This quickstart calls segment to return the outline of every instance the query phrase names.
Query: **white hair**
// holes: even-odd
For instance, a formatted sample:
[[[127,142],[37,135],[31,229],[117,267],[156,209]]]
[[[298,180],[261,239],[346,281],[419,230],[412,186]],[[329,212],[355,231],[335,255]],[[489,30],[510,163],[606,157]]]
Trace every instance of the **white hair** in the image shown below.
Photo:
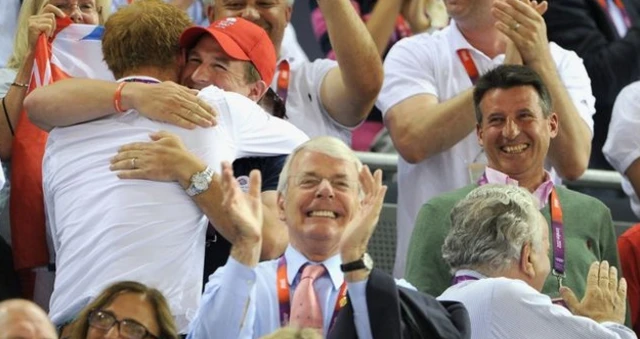
[[[201,0],[203,4],[206,8],[207,5],[212,6],[215,4],[215,0]],[[293,7],[294,3],[295,0],[287,0],[288,5],[291,7]]]
[[[505,270],[515,261],[519,261],[522,248],[526,243],[531,243],[536,251],[542,251],[542,229],[540,225],[542,216],[538,209],[538,203],[530,193],[524,189],[516,186],[487,184],[475,189],[471,192],[454,207],[450,214],[451,228],[442,247],[442,257],[454,272],[460,269],[473,269],[485,274],[498,274]]]
[[[291,165],[296,156],[303,151],[310,151],[324,154],[336,159],[344,160],[353,163],[358,174],[364,165],[355,154],[345,143],[334,137],[326,136],[322,136],[313,138],[297,147],[287,158],[280,175],[277,190],[279,193],[284,194],[287,188],[289,175]]]

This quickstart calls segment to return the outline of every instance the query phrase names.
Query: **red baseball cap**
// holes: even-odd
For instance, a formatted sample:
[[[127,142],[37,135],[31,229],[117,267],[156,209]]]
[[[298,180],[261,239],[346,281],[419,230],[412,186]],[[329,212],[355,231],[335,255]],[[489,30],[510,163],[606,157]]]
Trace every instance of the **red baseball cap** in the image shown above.
[[[214,22],[207,28],[196,26],[186,29],[182,34],[179,42],[181,47],[186,49],[193,48],[197,42],[204,34],[208,34],[218,42],[226,54],[230,57],[237,60],[250,61],[256,68],[262,79],[268,86],[271,82],[275,73],[276,61],[276,53],[273,44],[265,30],[259,26],[245,19],[237,17],[230,17]]]

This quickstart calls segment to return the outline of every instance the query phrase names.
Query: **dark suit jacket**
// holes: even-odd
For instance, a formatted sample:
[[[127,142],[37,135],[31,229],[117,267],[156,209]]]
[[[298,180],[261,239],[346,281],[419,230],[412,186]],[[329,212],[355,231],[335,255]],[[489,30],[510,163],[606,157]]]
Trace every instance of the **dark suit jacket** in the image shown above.
[[[584,64],[590,77],[593,93],[596,98],[595,131],[592,153],[592,159],[597,156],[600,161],[604,160],[601,149],[605,142],[613,104],[621,89],[632,82],[640,79],[640,0],[622,0],[633,24],[624,37],[620,37],[607,12],[599,5],[597,0],[548,0],[549,7],[544,16],[547,26],[548,38],[562,47],[574,51],[584,60]]]
[[[440,302],[428,295],[412,290],[397,286],[393,278],[380,270],[374,269],[369,278],[366,289],[366,295],[371,329],[374,339],[417,338],[470,338],[470,321],[467,311],[461,303],[453,302]],[[353,309],[350,302],[340,312],[334,326],[328,336],[329,339],[343,339],[358,338],[353,320]]]

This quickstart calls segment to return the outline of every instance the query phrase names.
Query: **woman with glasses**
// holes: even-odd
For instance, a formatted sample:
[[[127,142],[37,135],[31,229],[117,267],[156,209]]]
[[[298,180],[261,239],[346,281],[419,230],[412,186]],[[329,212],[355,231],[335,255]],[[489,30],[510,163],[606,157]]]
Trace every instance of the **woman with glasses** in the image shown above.
[[[34,59],[36,41],[41,33],[51,36],[54,32],[56,25],[56,17],[63,17],[68,16],[74,23],[93,24],[100,24],[106,21],[111,5],[111,0],[23,0],[19,14],[12,54],[5,68],[0,68],[0,142],[0,156],[7,181],[11,177],[9,172],[14,136],[19,121],[23,110],[23,102],[28,90]],[[48,252],[42,240],[42,249],[33,251],[33,247],[14,237],[13,245],[16,265],[15,269],[20,272],[21,285],[23,289],[22,297],[32,298],[34,286],[31,268],[46,265],[48,261]],[[8,202],[11,183],[7,182],[0,195],[0,234],[8,234],[9,224]],[[0,267],[0,276],[13,277],[13,272],[4,272],[10,268]],[[12,46],[0,46],[0,48],[10,50]],[[27,258],[15,253],[27,253]],[[40,233],[44,239],[44,225]],[[35,183],[35,187],[40,187],[42,183]],[[46,305],[45,300],[41,305]]]
[[[111,337],[134,339],[152,338],[157,339],[178,339],[177,330],[168,303],[160,291],[137,282],[123,281],[106,288],[101,294],[82,311],[73,325],[72,339],[97,339]]]

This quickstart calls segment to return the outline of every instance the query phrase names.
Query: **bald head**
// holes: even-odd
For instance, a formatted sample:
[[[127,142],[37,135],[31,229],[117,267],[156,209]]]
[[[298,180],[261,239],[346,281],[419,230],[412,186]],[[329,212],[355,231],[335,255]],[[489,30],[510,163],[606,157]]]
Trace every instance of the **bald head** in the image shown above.
[[[0,302],[0,339],[53,339],[57,338],[56,330],[44,311],[39,306],[32,302],[20,299],[14,299]]]

